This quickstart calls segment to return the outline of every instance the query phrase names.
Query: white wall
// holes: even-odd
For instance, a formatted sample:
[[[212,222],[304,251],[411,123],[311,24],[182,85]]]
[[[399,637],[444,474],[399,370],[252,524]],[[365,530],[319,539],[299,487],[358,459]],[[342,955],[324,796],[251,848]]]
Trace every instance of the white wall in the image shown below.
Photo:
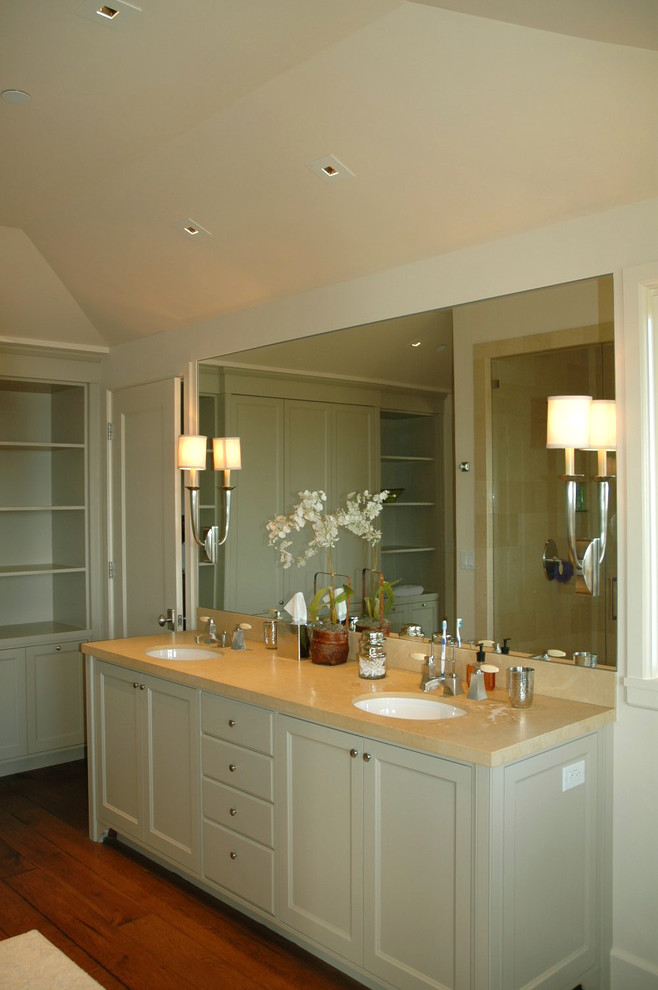
[[[615,275],[616,309],[615,332],[619,379],[626,357],[627,342],[620,301],[622,270],[658,259],[658,203],[655,199],[567,222],[461,252],[433,258],[398,269],[328,287],[264,306],[115,348],[107,361],[107,382],[111,388],[188,372],[191,361],[240,349],[363,323],[607,273]],[[628,707],[620,696],[619,722],[615,729],[614,860],[613,920],[613,990],[647,990],[658,987],[658,940],[655,933],[658,916],[658,844],[654,835],[658,818],[658,714]],[[629,465],[624,476],[623,435],[623,394],[619,395],[622,428],[619,459],[618,516],[620,580],[623,586],[625,557],[629,534],[636,540],[642,538],[638,478],[634,465]],[[619,681],[626,670],[625,616],[620,614]],[[472,452],[459,447],[457,460],[472,459]],[[456,369],[456,375],[471,376],[471,366]],[[629,394],[627,402],[636,402],[635,394]]]

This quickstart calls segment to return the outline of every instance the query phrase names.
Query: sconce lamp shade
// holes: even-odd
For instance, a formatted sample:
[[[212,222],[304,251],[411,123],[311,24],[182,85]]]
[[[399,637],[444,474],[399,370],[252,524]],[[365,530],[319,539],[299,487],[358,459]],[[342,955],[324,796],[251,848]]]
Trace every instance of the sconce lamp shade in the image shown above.
[[[564,395],[562,396],[548,396],[547,435],[546,448],[575,448],[582,449],[589,447],[590,431],[590,407],[592,403],[592,396]]]
[[[178,453],[177,458],[178,468],[182,470],[205,470],[206,466],[206,437],[198,435],[180,435],[178,438]]]
[[[213,439],[213,458],[215,471],[223,470],[224,471],[237,470],[241,469],[241,458],[240,437],[217,437]]]
[[[616,450],[616,405],[615,400],[593,400],[590,409],[590,434],[587,448],[594,450]]]

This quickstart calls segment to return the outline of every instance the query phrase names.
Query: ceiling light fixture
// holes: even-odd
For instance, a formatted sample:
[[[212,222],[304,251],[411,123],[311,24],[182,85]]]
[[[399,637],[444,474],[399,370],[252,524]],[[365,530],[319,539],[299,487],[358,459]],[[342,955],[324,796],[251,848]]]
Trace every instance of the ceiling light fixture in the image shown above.
[[[415,340],[410,343],[411,348],[417,348],[421,346],[423,341],[419,340]]]
[[[207,238],[212,236],[211,232],[189,217],[179,221],[173,225],[177,230],[189,238],[196,238],[200,235],[205,235]]]
[[[353,172],[333,155],[328,155],[307,164],[307,168],[324,180],[333,184],[347,178],[354,177],[355,173]]]
[[[99,25],[111,26],[116,30],[121,30],[126,27],[135,15],[141,13],[141,8],[135,6],[125,0],[115,0],[110,4],[99,4],[98,0],[84,0],[83,4],[75,13]]]
[[[31,99],[30,93],[17,89],[8,89],[3,91],[0,95],[5,102],[16,105],[29,103]]]

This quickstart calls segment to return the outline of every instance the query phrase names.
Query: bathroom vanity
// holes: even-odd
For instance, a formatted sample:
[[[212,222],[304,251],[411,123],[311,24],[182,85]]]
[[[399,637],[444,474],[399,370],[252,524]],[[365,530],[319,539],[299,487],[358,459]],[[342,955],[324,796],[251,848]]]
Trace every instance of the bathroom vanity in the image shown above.
[[[537,694],[530,710],[510,709],[505,692],[496,689],[485,702],[451,699],[466,715],[434,721],[397,720],[357,710],[352,702],[363,695],[406,692],[419,697],[419,673],[390,667],[386,678],[373,684],[358,679],[356,662],[330,668],[283,659],[251,642],[246,652],[212,651],[210,659],[167,661],[148,656],[146,652],[163,645],[195,648],[191,633],[86,644],[91,837],[98,841],[111,828],[126,842],[374,988],[484,990],[599,988],[603,984],[607,946],[605,900],[608,868],[610,737],[614,708]]]

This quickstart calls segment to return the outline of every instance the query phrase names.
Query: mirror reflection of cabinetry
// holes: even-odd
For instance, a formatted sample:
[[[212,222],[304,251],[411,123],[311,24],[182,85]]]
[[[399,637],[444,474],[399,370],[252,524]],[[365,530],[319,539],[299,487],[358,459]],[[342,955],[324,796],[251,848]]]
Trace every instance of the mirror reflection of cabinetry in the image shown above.
[[[381,487],[398,494],[384,506],[382,521],[381,567],[388,580],[400,582],[394,588],[396,602],[389,615],[392,631],[399,631],[404,624],[420,624],[427,635],[437,628],[439,619],[439,602],[443,599],[441,553],[443,542],[443,525],[441,477],[441,418],[439,406],[432,400],[426,400],[423,411],[408,411],[404,409],[382,409],[380,416],[381,442]]]
[[[230,369],[204,369],[200,378],[201,433],[213,434],[209,424],[223,425],[227,434],[241,436],[242,469],[231,477],[236,489],[231,510],[231,529],[228,543],[221,549],[217,566],[211,569],[202,563],[199,569],[199,605],[255,613],[278,607],[300,590],[308,602],[313,596],[313,575],[327,565],[321,553],[305,565],[284,570],[267,542],[266,522],[278,513],[290,511],[301,490],[325,490],[328,505],[332,510],[350,491],[378,490],[379,469],[376,400],[372,391],[353,383],[331,382],[289,375],[254,375]],[[357,599],[361,586],[361,570],[368,562],[363,540],[343,534],[335,555],[336,570],[349,575]],[[201,501],[208,509],[202,511],[202,525],[210,525],[211,494],[205,495],[203,479]]]
[[[389,580],[423,591],[399,596],[390,616],[393,632],[408,623],[419,624],[430,633],[439,624],[439,602],[445,608],[445,480],[443,474],[445,434],[452,429],[444,423],[444,395],[414,390],[399,390],[370,383],[281,373],[268,373],[205,364],[200,366],[199,389],[200,432],[208,436],[224,434],[241,436],[243,468],[231,477],[236,489],[232,505],[230,535],[216,566],[199,562],[199,605],[255,613],[286,603],[294,592],[301,591],[309,602],[313,595],[313,574],[327,566],[321,554],[311,559],[305,567],[283,570],[274,551],[267,544],[266,524],[276,513],[290,511],[302,490],[325,490],[329,508],[334,508],[352,491],[404,488],[400,501],[386,505],[379,520],[383,535],[377,566]],[[372,564],[368,547],[356,537],[343,533],[333,559],[337,572],[348,573],[354,590],[350,613],[359,615],[363,568]],[[201,524],[208,527],[216,521],[212,470],[201,474]]]

